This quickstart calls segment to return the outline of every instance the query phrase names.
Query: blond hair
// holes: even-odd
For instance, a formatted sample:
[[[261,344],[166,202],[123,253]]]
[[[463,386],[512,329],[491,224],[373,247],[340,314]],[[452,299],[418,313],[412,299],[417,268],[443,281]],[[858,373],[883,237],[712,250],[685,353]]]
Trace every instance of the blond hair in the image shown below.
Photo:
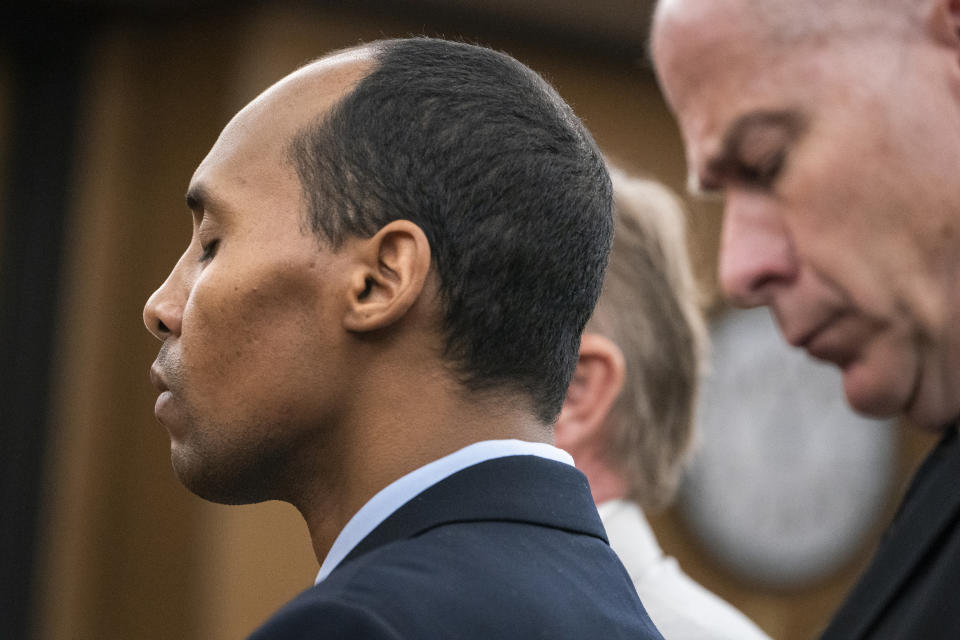
[[[707,348],[706,331],[685,242],[685,213],[677,197],[665,187],[654,181],[630,177],[615,167],[610,167],[615,207],[615,227],[614,244],[600,299],[586,330],[606,336],[618,345],[624,355],[626,367],[625,384],[605,424],[607,464],[624,476],[628,485],[628,497],[650,511],[666,506],[674,497],[683,465],[694,439],[694,411],[700,364]]]

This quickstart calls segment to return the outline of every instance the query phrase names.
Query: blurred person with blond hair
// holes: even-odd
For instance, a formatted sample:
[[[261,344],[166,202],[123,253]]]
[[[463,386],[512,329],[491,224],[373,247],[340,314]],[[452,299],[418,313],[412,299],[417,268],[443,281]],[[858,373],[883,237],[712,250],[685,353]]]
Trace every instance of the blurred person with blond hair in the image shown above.
[[[684,211],[674,194],[654,181],[631,177],[614,167],[609,168],[614,189],[615,217],[614,244],[600,299],[582,337],[579,360],[555,430],[556,444],[571,453],[578,468],[585,473],[612,546],[623,561],[648,612],[666,638],[753,640],[767,636],[739,611],[685,575],[674,559],[664,555],[643,513],[662,509],[672,501],[695,437],[693,417],[699,371],[708,341],[685,245]]]

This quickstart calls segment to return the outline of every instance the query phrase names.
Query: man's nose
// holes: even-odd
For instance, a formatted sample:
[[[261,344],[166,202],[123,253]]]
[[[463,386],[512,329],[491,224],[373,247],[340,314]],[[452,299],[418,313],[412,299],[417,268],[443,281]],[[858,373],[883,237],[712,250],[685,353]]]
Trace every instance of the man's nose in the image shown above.
[[[150,333],[162,341],[171,336],[179,336],[181,332],[183,306],[186,298],[180,294],[180,287],[176,277],[177,269],[166,280],[148,299],[143,310],[143,318],[145,326]]]
[[[748,193],[742,194],[728,193],[724,214],[719,261],[719,279],[723,291],[735,305],[745,307],[753,307],[769,304],[776,289],[790,283],[797,276],[798,266],[793,243],[788,230],[779,214],[770,209],[769,203],[763,203],[763,195]]]

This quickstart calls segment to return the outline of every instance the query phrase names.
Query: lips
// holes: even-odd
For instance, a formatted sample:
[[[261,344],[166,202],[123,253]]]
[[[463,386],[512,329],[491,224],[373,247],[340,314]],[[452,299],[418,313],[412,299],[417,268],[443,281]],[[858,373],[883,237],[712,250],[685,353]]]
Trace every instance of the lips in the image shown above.
[[[805,312],[795,306],[793,308],[771,307],[785,340],[794,347],[805,348],[814,341],[819,335],[825,331],[844,314],[840,311],[823,309],[813,313],[809,309]]]
[[[165,380],[156,363],[154,363],[149,372],[150,381],[157,391],[161,393],[170,390]]]
[[[795,339],[788,341],[793,345],[806,350],[812,357],[833,363],[843,368],[852,360],[856,350],[857,336],[851,335],[849,323],[842,323],[848,314],[841,312],[836,312],[804,332],[795,334]]]
[[[173,400],[173,395],[157,363],[150,368],[149,376],[152,384],[158,392],[158,396],[155,403],[154,412],[155,417],[159,423],[169,427],[171,412],[170,404]]]
[[[806,349],[822,333],[832,324],[835,316],[831,316],[807,329],[787,337],[787,341],[793,346]]]

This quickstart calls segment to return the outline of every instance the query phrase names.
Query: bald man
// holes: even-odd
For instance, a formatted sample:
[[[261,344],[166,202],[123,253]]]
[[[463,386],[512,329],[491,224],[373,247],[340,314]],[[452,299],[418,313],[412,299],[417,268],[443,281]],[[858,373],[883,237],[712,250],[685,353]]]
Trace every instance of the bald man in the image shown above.
[[[307,523],[320,568],[316,584],[267,621],[252,638],[659,638],[606,538],[584,477],[552,442],[552,428],[577,358],[580,333],[598,297],[611,240],[611,185],[595,143],[571,110],[541,78],[513,59],[487,49],[429,39],[383,41],[329,56],[286,76],[232,118],[190,181],[186,200],[193,216],[193,238],[168,279],[147,301],[143,321],[163,345],[150,374],[160,394],[154,412],[169,433],[174,471],[190,491],[215,502],[235,504],[277,499],[295,504]]]
[[[737,305],[770,307],[787,342],[841,368],[845,395],[855,409],[872,416],[904,416],[917,427],[943,433],[941,443],[919,471],[872,564],[826,631],[824,638],[957,638],[960,631],[960,446],[956,433],[960,407],[960,195],[955,173],[960,163],[960,3],[956,0],[757,0],[663,0],[657,7],[652,42],[657,73],[683,132],[692,190],[723,195],[725,202],[719,273],[723,289]]]

